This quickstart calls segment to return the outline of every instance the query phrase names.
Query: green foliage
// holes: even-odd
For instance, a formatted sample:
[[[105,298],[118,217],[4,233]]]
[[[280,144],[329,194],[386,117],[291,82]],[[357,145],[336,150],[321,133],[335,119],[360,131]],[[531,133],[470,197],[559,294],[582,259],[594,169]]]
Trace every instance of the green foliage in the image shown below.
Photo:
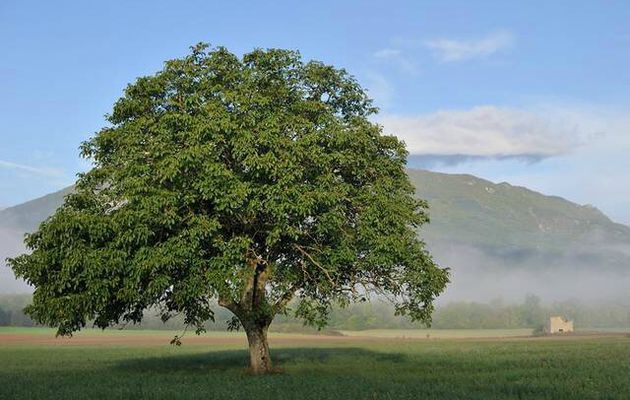
[[[415,233],[427,220],[425,202],[414,198],[414,189],[405,172],[407,151],[396,137],[381,135],[381,128],[367,119],[377,111],[355,80],[344,71],[313,61],[304,63],[297,52],[273,49],[253,51],[239,58],[224,48],[209,49],[200,43],[184,58],[167,61],[163,70],[129,85],[107,118],[110,124],[82,145],[82,154],[95,164],[92,170],[80,176],[74,191],[59,210],[25,240],[31,252],[8,261],[16,274],[35,287],[33,304],[26,309],[38,322],[57,327],[60,335],[70,334],[92,321],[99,327],[141,320],[147,307],[159,308],[163,321],[180,314],[185,324],[201,329],[214,318],[214,301],[230,309],[244,325],[266,326],[296,296],[295,315],[316,326],[323,326],[331,306],[361,299],[366,291],[377,290],[393,297],[397,313],[429,322],[434,298],[446,287],[448,272],[436,266]]]
[[[625,273],[630,262],[627,247],[630,242],[630,228],[615,223],[593,207],[579,205],[554,196],[546,196],[521,187],[512,186],[505,183],[496,184],[468,175],[456,175],[416,170],[407,170],[412,183],[416,188],[416,197],[426,199],[431,204],[430,215],[433,223],[423,226],[421,237],[427,242],[437,259],[451,260],[451,267],[467,267],[471,264],[482,266],[494,265],[497,270],[524,268],[535,270],[555,271],[564,268],[620,272]],[[69,188],[63,191],[0,212],[0,228],[15,228],[17,234],[31,231],[63,203],[63,196],[69,192]],[[477,261],[464,257],[460,260],[453,260],[452,254],[457,252],[457,245],[463,245],[465,251],[471,247],[482,252],[487,258]]]

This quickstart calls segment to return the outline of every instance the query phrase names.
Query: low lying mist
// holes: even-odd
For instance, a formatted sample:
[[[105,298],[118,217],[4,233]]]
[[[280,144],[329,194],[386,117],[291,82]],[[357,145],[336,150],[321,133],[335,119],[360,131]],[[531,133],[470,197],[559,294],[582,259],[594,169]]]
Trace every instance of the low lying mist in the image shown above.
[[[16,279],[11,269],[6,266],[5,258],[13,257],[22,253],[25,251],[25,247],[23,243],[23,233],[13,230],[0,228],[0,294],[27,293],[33,292],[32,290],[24,281]]]
[[[515,255],[463,245],[444,244],[429,246],[436,260],[442,265],[451,268],[451,283],[437,301],[433,321],[434,328],[535,328],[540,326],[549,315],[560,314],[575,319],[577,325],[592,327],[630,327],[630,266],[624,267],[623,260],[630,252],[630,246],[614,243],[613,259],[602,261],[595,256],[597,249],[577,248],[560,255],[548,256],[520,251]],[[32,290],[25,282],[16,280],[11,270],[4,265],[5,258],[15,256],[23,252],[22,233],[0,228],[0,317],[0,325],[12,325],[29,326],[34,324],[21,310],[29,303]],[[373,297],[372,302],[353,305],[346,309],[333,309],[329,329],[346,330],[381,328],[420,328],[424,326],[394,315],[393,306]],[[147,311],[145,321],[135,328],[172,329],[183,327],[183,321],[177,319],[164,325],[154,312]],[[275,331],[289,331],[312,330],[290,316],[279,316],[274,324]],[[232,314],[217,306],[217,322],[208,324],[209,330],[224,330]]]
[[[454,301],[469,301],[486,302],[496,299],[512,302],[520,301],[528,294],[533,294],[541,298],[545,302],[553,302],[574,299],[593,302],[613,302],[630,298],[630,265],[624,268],[616,259],[609,263],[603,262],[591,256],[587,249],[582,248],[579,252],[552,257],[530,256],[521,256],[517,259],[511,260],[507,257],[498,257],[475,247],[461,245],[460,246],[435,246],[432,250],[437,261],[442,265],[451,268],[451,282],[447,289],[439,299],[439,305]],[[618,253],[630,254],[630,245],[622,247],[617,244]]]

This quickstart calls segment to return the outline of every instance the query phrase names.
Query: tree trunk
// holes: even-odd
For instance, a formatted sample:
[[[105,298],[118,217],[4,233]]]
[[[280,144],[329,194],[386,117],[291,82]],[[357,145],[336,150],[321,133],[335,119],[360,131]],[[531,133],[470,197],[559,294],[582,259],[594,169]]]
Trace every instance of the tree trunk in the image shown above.
[[[249,345],[250,357],[250,369],[253,374],[264,374],[272,372],[272,366],[267,338],[268,326],[252,325],[254,326],[244,326],[247,336]]]

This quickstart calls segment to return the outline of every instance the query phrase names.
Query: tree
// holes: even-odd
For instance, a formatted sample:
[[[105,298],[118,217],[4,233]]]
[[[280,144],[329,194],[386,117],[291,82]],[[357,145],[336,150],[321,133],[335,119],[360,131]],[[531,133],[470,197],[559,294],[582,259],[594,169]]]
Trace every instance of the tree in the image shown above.
[[[58,327],[58,335],[68,335],[90,323],[101,328],[124,322],[138,323],[147,307],[159,307],[163,321],[182,313],[186,324],[202,332],[204,322],[213,319],[213,300],[234,313],[233,326],[242,325],[248,337],[252,371],[259,374],[272,370],[266,332],[275,315],[290,310],[307,323],[322,327],[332,305],[363,299],[371,290],[388,295],[396,304],[396,313],[429,322],[434,300],[448,282],[448,271],[435,265],[415,231],[428,220],[425,202],[414,198],[414,189],[405,172],[407,152],[401,140],[382,134],[382,128],[368,119],[377,111],[358,83],[346,71],[314,61],[303,62],[298,52],[277,49],[255,50],[239,58],[224,48],[199,44],[184,58],[167,61],[162,71],[130,84],[107,117],[109,124],[81,145],[82,155],[93,162],[93,169],[78,176],[75,192],[67,197],[63,206],[25,240],[32,252],[8,261],[17,275],[35,287],[33,303],[26,311],[40,323]]]
[[[527,294],[523,303],[521,307],[522,314],[522,318],[525,326],[532,327],[536,327],[545,324],[545,311],[541,305],[541,299],[537,296],[533,294]]]
[[[0,326],[10,326],[11,324],[11,311],[7,310],[6,312],[1,306],[0,308]]]

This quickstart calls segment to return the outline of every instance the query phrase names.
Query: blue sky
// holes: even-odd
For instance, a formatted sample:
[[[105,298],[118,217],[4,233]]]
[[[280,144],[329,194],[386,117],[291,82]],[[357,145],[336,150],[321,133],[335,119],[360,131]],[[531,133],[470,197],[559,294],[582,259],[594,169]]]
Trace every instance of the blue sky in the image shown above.
[[[306,59],[312,58],[346,68],[367,88],[382,110],[377,118],[387,132],[404,138],[412,154],[410,164],[447,172],[471,173],[495,181],[504,181],[597,206],[616,220],[630,224],[630,28],[630,1],[529,1],[525,2],[487,1],[380,1],[257,2],[163,1],[40,2],[4,0],[0,4],[0,206],[16,204],[74,183],[74,175],[90,165],[78,157],[78,145],[105,124],[104,117],[125,86],[137,77],[159,71],[164,60],[185,55],[190,45],[202,41],[225,46],[239,54],[257,47],[298,48]]]

